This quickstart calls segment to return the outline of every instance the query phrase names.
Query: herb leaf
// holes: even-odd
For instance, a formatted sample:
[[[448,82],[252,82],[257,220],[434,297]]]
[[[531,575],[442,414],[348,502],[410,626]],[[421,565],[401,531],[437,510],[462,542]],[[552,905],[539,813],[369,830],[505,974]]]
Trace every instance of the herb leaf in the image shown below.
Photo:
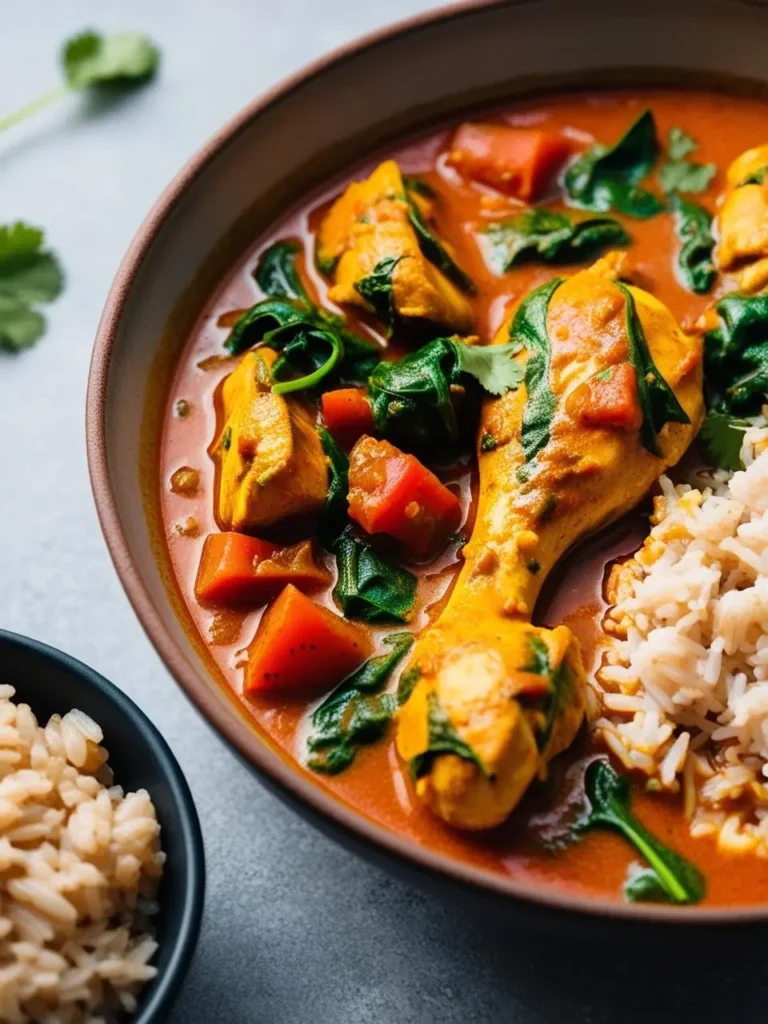
[[[635,218],[646,219],[662,211],[665,205],[653,194],[638,187],[640,181],[650,172],[659,154],[655,120],[651,111],[646,109],[613,146],[593,145],[567,169],[564,180],[565,187],[573,203],[584,209],[605,212],[613,209]]]
[[[469,345],[450,339],[457,353],[459,370],[473,377],[485,391],[496,396],[500,396],[518,388],[524,378],[524,367],[513,358],[519,351],[519,346],[516,342],[503,345]]]
[[[677,260],[678,273],[683,285],[691,291],[700,294],[708,292],[714,283],[716,276],[716,270],[713,260],[715,241],[711,228],[712,218],[708,211],[690,200],[675,195],[670,198],[670,208],[675,212],[675,228],[678,239],[683,243],[678,253]]]
[[[419,208],[410,195],[406,192],[406,200],[408,204],[409,219],[418,239],[419,246],[424,256],[461,290],[469,294],[474,294],[476,289],[471,279],[457,264],[446,248],[428,227]]]
[[[566,665],[562,663],[554,669],[551,665],[548,648],[545,642],[533,632],[527,636],[530,653],[530,661],[523,667],[523,671],[544,677],[548,683],[548,692],[543,699],[539,698],[536,703],[543,710],[545,717],[544,723],[537,733],[537,740],[540,750],[544,749],[549,741],[556,720],[561,712],[570,682],[570,675]]]
[[[62,60],[67,82],[74,90],[108,84],[141,84],[153,76],[159,63],[160,55],[158,49],[146,36],[130,32],[113,34],[104,36],[93,31],[87,31],[70,39],[65,45]]]
[[[726,413],[710,410],[703,421],[699,436],[707,462],[716,468],[733,471],[743,468],[740,453],[744,438],[744,431],[752,424],[747,420],[734,418]]]
[[[253,277],[266,296],[299,300],[307,305],[311,305],[309,297],[300,279],[296,266],[296,260],[302,246],[294,240],[283,240],[275,243],[262,253],[253,272]]]
[[[414,175],[403,173],[402,178],[404,186],[407,192],[419,195],[425,198],[434,198],[436,194],[434,189],[421,177]]]
[[[697,903],[704,897],[706,887],[704,878],[695,866],[658,840],[635,819],[630,810],[629,781],[625,776],[618,775],[606,760],[599,759],[590,763],[585,774],[584,785],[590,808],[586,817],[577,827],[578,833],[596,828],[605,828],[617,831],[635,847],[648,863],[658,879],[658,884],[671,902],[678,904]],[[642,894],[648,899],[649,887],[647,881],[642,883]]]
[[[695,139],[679,127],[675,126],[670,129],[668,137],[667,150],[670,160],[677,161],[683,159],[698,148],[698,144]]]
[[[382,642],[385,647],[392,648],[389,652],[368,660],[326,698],[311,715],[313,731],[308,740],[308,748],[312,754],[307,765],[315,771],[336,774],[352,764],[360,746],[374,742],[383,735],[391,721],[397,706],[397,698],[392,694],[380,693],[394,670],[413,644],[414,636],[409,632],[388,635]]]
[[[339,576],[332,595],[340,605],[345,616],[371,623],[390,622],[408,622],[412,611],[417,589],[417,579],[411,572],[380,557],[371,546],[357,539],[348,527],[341,535],[335,545]]]
[[[329,485],[325,503],[318,529],[318,537],[326,550],[333,551],[339,538],[348,524],[348,508],[347,497],[349,489],[348,473],[349,469],[349,461],[346,455],[340,448],[331,434],[325,427],[319,427],[318,431],[323,449],[329,465]]]
[[[371,273],[354,284],[355,289],[370,305],[379,319],[385,327],[388,335],[393,329],[395,318],[392,277],[395,269],[402,257],[388,257],[378,262]]]
[[[665,193],[670,194],[679,192],[696,193],[705,191],[717,172],[716,164],[700,164],[683,159],[698,148],[698,144],[693,138],[678,127],[674,127],[669,131],[667,150],[669,159],[659,170],[659,181]]]
[[[544,262],[570,262],[584,258],[606,247],[628,243],[631,237],[617,221],[609,217],[586,218],[578,221],[570,216],[541,209],[531,209],[510,219],[490,224],[480,235],[491,268],[500,275],[527,260],[540,260]]]
[[[715,307],[721,322],[720,327],[705,334],[705,378],[707,382],[709,404],[718,411],[735,416],[751,415],[759,412],[768,391],[768,294],[749,295],[733,292],[719,300]]]
[[[474,749],[461,738],[438,701],[436,694],[432,692],[427,696],[428,713],[428,746],[426,750],[412,758],[409,767],[411,777],[415,781],[427,774],[430,770],[435,758],[442,754],[452,754],[472,763],[478,768],[484,776],[489,777],[484,765]]]
[[[45,319],[35,306],[52,301],[60,294],[63,283],[63,275],[56,257],[49,251],[44,249],[44,233],[40,230],[21,221],[10,225],[0,226],[0,349],[7,351],[18,351],[35,343],[45,331]]]
[[[632,294],[624,284],[617,282],[617,286],[625,296],[626,326],[629,345],[630,360],[636,371],[638,400],[643,414],[643,420],[640,430],[642,445],[652,454],[658,456],[662,454],[658,444],[658,435],[667,422],[687,424],[690,420],[674,393],[653,362]]]
[[[551,422],[558,402],[551,389],[549,377],[551,353],[547,329],[547,315],[549,304],[554,293],[564,280],[558,277],[534,289],[518,307],[510,328],[510,339],[512,344],[526,348],[529,354],[525,374],[527,396],[522,422],[521,442],[526,461],[530,462],[549,441]]]

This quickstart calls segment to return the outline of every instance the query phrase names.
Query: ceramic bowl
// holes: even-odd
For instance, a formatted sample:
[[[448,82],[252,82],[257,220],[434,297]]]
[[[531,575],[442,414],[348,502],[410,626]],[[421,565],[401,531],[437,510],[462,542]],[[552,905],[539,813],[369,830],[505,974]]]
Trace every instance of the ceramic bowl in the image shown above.
[[[768,909],[688,908],[620,904],[521,885],[518,881],[449,859],[364,819],[303,775],[261,733],[235,698],[214,679],[202,652],[185,629],[178,597],[170,587],[151,496],[158,402],[147,404],[148,385],[155,394],[196,315],[225,271],[274,219],[297,198],[373,149],[471,107],[510,99],[545,88],[613,84],[688,82],[737,88],[765,87],[768,76],[768,15],[764,7],[739,0],[578,0],[524,0],[520,2],[464,4],[423,16],[367,37],[310,66],[243,110],[179,173],[146,219],[124,260],[110,294],[96,339],[88,394],[87,431],[91,476],[100,518],[117,570],[139,617],[170,671],[209,721],[257,773],[318,824],[357,849],[431,883],[448,883],[494,906],[537,915],[647,923],[747,924],[766,920]]]
[[[29,704],[39,721],[44,722],[54,713],[63,714],[77,707],[101,725],[116,781],[127,791],[146,788],[153,801],[161,828],[161,841],[168,858],[158,897],[159,911],[156,921],[159,948],[153,963],[159,969],[156,978],[143,990],[137,1012],[131,1018],[131,1024],[163,1024],[191,962],[199,932],[205,892],[204,852],[200,826],[192,797],[180,768],[164,739],[142,711],[119,689],[89,667],[62,652],[31,639],[0,630],[0,661],[3,683],[16,687],[16,700]]]

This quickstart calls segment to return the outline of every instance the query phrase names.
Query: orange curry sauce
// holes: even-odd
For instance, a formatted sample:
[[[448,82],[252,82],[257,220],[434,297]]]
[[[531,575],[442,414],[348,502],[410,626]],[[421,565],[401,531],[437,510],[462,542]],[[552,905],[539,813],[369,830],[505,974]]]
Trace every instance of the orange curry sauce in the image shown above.
[[[214,466],[206,451],[215,433],[214,391],[235,362],[222,360],[228,327],[218,325],[221,316],[250,306],[261,297],[251,275],[260,251],[279,238],[295,237],[304,241],[308,258],[302,265],[309,288],[324,303],[327,285],[313,267],[314,233],[322,213],[349,180],[364,178],[383,157],[394,156],[405,172],[421,174],[439,193],[438,232],[456,248],[460,263],[477,285],[475,329],[483,342],[491,339],[513,301],[560,270],[533,262],[498,278],[487,269],[473,237],[477,223],[519,210],[519,203],[463,183],[442,159],[451,127],[366,160],[295,208],[247,253],[205,308],[177,366],[167,396],[158,469],[162,520],[171,564],[183,600],[225,683],[241,696],[243,651],[253,636],[261,613],[216,612],[196,604],[193,587],[205,535],[218,529],[214,516]],[[589,750],[583,746],[556,759],[548,782],[534,788],[508,824],[490,833],[475,835],[453,832],[415,801],[390,737],[362,750],[351,768],[337,776],[312,775],[314,781],[370,819],[443,853],[529,882],[620,899],[628,865],[638,858],[628,844],[615,835],[597,831],[557,854],[545,849],[539,839],[542,819],[555,813],[567,766]],[[563,131],[579,149],[595,140],[612,144],[646,106],[653,109],[662,140],[672,126],[680,126],[701,144],[693,160],[716,163],[719,171],[708,192],[695,198],[714,211],[728,163],[743,150],[767,142],[768,105],[761,101],[695,91],[648,90],[569,95],[528,101],[489,116],[514,124]],[[646,522],[639,513],[580,546],[548,583],[534,620],[549,625],[565,621],[580,639],[588,671],[599,658],[601,594],[606,563],[638,547]],[[706,875],[708,904],[768,902],[768,870],[763,859],[719,855],[712,840],[690,838],[679,798],[647,794],[633,786],[633,810],[654,833],[696,863]],[[691,325],[713,298],[684,291],[675,278],[673,261],[678,245],[669,214],[641,221],[614,214],[633,236],[628,251],[633,279],[668,305],[684,327]],[[246,702],[258,724],[297,762],[304,762],[307,716],[315,702],[266,696]],[[459,564],[454,546],[436,563],[421,570],[417,611],[410,628],[421,628],[447,591]],[[171,476],[184,466],[199,472],[199,484],[192,494],[172,489]],[[351,324],[379,339],[372,321],[363,324],[352,314]],[[466,510],[471,512],[467,472],[460,477]],[[177,402],[189,402],[188,415],[178,416]],[[330,592],[319,599],[331,605]]]

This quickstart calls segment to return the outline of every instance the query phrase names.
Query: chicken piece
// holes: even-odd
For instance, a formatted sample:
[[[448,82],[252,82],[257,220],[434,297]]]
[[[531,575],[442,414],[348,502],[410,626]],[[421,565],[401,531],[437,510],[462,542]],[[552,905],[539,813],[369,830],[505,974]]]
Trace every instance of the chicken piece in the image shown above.
[[[734,277],[740,289],[748,293],[756,293],[768,286],[768,144],[744,152],[730,166],[727,173],[727,192],[718,216],[719,240],[716,252],[716,260],[720,270]]]
[[[223,427],[210,451],[218,466],[218,521],[223,530],[250,530],[269,526],[282,519],[315,513],[323,506],[328,491],[328,467],[314,422],[315,416],[299,398],[273,394],[271,368],[278,355],[273,349],[263,348],[245,354],[237,367],[224,381],[221,392]]]
[[[445,609],[414,646],[410,670],[419,679],[399,714],[397,750],[410,765],[417,795],[452,826],[468,829],[490,828],[506,820],[533,778],[544,773],[548,761],[574,741],[585,709],[585,677],[577,641],[564,625],[553,630],[531,627],[530,618],[546,575],[574,543],[633,508],[666,468],[678,462],[698,430],[703,414],[700,340],[684,334],[665,305],[638,288],[629,288],[655,366],[672,389],[690,423],[667,422],[657,435],[658,456],[644,448],[635,415],[603,418],[585,413],[584,388],[589,382],[587,410],[601,409],[600,403],[590,405],[594,381],[604,380],[610,392],[612,374],[630,360],[626,296],[616,282],[621,260],[609,257],[564,281],[552,294],[545,320],[550,352],[548,379],[555,403],[547,441],[528,463],[521,443],[523,414],[528,397],[525,386],[484,403],[479,436],[492,435],[496,448],[479,452],[479,493],[477,517],[471,540],[464,548],[464,566]],[[509,323],[498,333],[495,344],[508,340]],[[524,349],[517,358],[526,363],[530,354]]]
[[[351,183],[325,216],[317,237],[317,262],[321,269],[334,274],[334,283],[328,294],[332,301],[359,306],[369,311],[373,308],[357,288],[385,260],[397,260],[391,275],[391,310],[401,319],[429,320],[460,332],[468,330],[472,323],[472,309],[467,299],[451,280],[424,256],[409,216],[409,206],[401,172],[395,160],[383,162],[366,181]],[[433,204],[421,196],[412,193],[411,198],[426,221],[430,218]]]

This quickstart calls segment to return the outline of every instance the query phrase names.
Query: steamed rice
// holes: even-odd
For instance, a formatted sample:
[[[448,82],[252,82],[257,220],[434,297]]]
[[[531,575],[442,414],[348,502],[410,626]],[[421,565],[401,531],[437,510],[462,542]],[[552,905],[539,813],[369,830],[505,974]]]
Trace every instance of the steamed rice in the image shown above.
[[[0,1021],[9,1024],[43,1021],[47,1024],[103,1024],[135,1009],[137,992],[157,971],[148,963],[158,948],[146,920],[156,909],[153,900],[165,858],[159,847],[159,827],[150,797],[144,790],[125,795],[119,786],[112,786],[100,727],[80,711],[53,717],[43,729],[27,705],[13,703],[14,688],[0,685]]]
[[[734,474],[714,473],[707,487],[676,486],[662,476],[662,495],[655,500],[653,527],[640,552],[611,572],[607,595],[612,604],[604,624],[612,639],[593,684],[590,713],[595,734],[630,769],[646,774],[651,790],[683,791],[685,808],[693,835],[715,835],[721,848],[768,856],[768,428],[751,428],[746,431],[741,455],[746,468]]]

